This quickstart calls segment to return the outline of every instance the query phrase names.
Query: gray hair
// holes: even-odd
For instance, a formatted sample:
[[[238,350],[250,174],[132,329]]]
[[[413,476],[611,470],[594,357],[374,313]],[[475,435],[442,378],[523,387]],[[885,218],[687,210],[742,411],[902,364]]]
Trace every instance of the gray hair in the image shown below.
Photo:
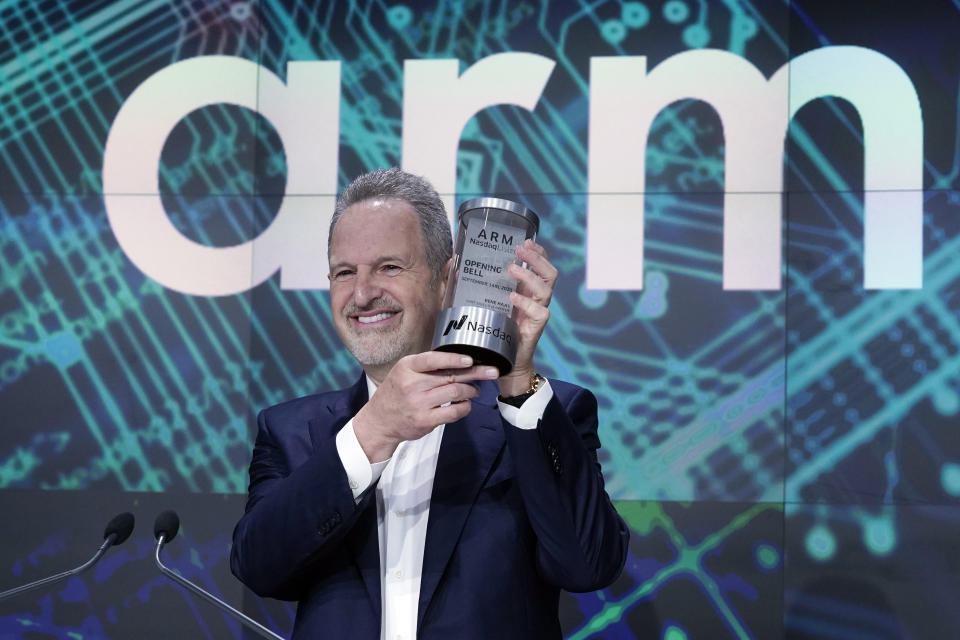
[[[436,286],[441,280],[446,263],[452,256],[452,233],[444,205],[437,192],[427,180],[394,167],[389,169],[378,169],[359,176],[350,183],[338,197],[329,230],[328,241],[328,257],[335,226],[347,208],[357,203],[374,198],[396,199],[407,203],[417,212],[426,261],[431,273],[431,286]]]

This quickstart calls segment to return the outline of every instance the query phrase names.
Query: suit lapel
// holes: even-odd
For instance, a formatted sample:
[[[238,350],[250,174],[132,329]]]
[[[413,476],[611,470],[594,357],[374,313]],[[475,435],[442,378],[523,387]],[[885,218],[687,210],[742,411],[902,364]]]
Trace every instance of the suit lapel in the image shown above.
[[[363,512],[345,541],[353,554],[365,587],[378,619],[382,616],[380,565],[380,557],[376,509],[373,491],[369,491],[358,506]],[[359,380],[351,387],[332,397],[326,408],[327,415],[310,422],[311,439],[315,448],[330,440],[363,406],[368,401],[368,389],[365,375],[361,375]]]
[[[418,631],[423,618],[451,556],[476,497],[505,442],[501,424],[501,418],[496,403],[496,385],[484,384],[482,396],[474,401],[472,411],[464,420],[445,426],[434,481],[425,545],[418,611]]]
[[[308,424],[312,446],[314,450],[326,445],[331,438],[368,402],[366,376],[361,374],[359,380],[352,386],[327,395],[327,401],[324,408],[319,410],[319,415],[310,420]]]
[[[437,464],[426,536],[418,612],[418,629],[452,554],[476,497],[504,445],[500,414],[496,402],[496,385],[484,383],[482,396],[475,400],[470,415],[463,420],[445,427]],[[361,507],[364,511],[346,541],[354,557],[369,597],[378,618],[382,615],[379,543],[374,495],[373,490],[364,497]],[[309,422],[312,445],[317,447],[328,441],[368,401],[366,377],[361,375],[357,383],[332,397],[326,408],[327,414]]]

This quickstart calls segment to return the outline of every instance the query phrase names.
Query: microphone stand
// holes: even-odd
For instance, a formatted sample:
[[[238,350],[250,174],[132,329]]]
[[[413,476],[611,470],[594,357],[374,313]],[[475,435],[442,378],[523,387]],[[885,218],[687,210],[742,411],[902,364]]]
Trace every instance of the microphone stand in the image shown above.
[[[21,586],[4,592],[0,592],[0,601],[27,591],[42,587],[47,585],[78,574],[92,567],[106,552],[118,537],[118,533],[110,533],[102,544],[93,557],[83,564],[77,567]]]
[[[155,550],[155,561],[162,573],[176,582],[207,601],[216,607],[226,611],[251,630],[270,640],[284,640],[282,637],[224,602],[212,594],[199,587],[164,565],[160,558],[160,553],[166,541],[166,533],[160,533],[157,538],[157,544]]]

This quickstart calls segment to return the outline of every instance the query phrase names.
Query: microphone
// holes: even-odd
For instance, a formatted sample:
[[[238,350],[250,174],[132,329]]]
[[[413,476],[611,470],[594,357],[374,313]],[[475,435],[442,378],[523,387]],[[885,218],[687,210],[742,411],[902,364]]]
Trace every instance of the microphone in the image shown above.
[[[175,538],[179,530],[180,522],[179,517],[172,509],[161,513],[157,516],[154,526],[154,534],[157,541],[155,552],[155,561],[161,572],[165,575],[236,619],[251,630],[270,640],[284,640],[283,638],[251,618],[230,606],[212,594],[204,590],[164,565],[160,559],[160,553],[164,545]]]
[[[111,546],[118,545],[127,540],[133,530],[135,521],[133,514],[125,512],[114,517],[107,525],[104,532],[104,541],[92,558],[78,567],[0,593],[0,601],[21,593],[57,582],[87,570],[97,563]]]

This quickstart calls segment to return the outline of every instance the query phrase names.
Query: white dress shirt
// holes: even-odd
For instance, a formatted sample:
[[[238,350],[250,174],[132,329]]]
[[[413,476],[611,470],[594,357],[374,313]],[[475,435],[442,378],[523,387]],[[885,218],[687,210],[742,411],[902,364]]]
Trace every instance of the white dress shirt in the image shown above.
[[[415,640],[424,550],[434,478],[445,425],[440,425],[420,439],[402,442],[389,460],[370,464],[360,445],[350,420],[336,436],[336,445],[355,500],[379,479],[376,489],[376,500],[381,573],[381,599],[382,605],[381,640]],[[536,428],[553,394],[548,380],[520,408],[498,403],[501,414],[510,424],[523,429]],[[376,384],[367,376],[368,398],[376,392]]]

